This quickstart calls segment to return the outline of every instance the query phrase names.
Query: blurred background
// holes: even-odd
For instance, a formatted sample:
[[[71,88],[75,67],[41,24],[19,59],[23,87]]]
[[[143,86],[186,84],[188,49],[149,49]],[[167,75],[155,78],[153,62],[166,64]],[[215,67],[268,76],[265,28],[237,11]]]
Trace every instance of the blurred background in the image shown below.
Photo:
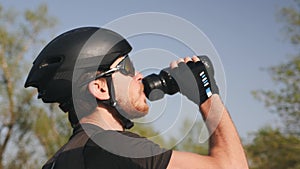
[[[217,77],[217,81],[222,84],[222,98],[231,115],[243,142],[251,168],[281,169],[285,168],[294,169],[300,168],[300,40],[300,0],[239,1],[235,0],[226,2],[198,1],[194,0],[187,2],[177,0],[173,1],[140,1],[136,0],[128,1],[98,1],[94,0],[78,2],[54,0],[50,2],[43,0],[33,0],[27,3],[19,0],[13,1],[0,1],[0,169],[39,168],[65,143],[72,131],[65,114],[60,111],[55,104],[43,104],[37,97],[36,91],[32,89],[24,89],[23,84],[34,59],[45,45],[56,36],[68,30],[82,26],[95,26],[102,27],[122,17],[139,13],[152,12],[168,14],[179,17],[200,30],[212,45],[218,55],[217,59],[221,73]],[[206,142],[199,142],[199,134],[203,125],[201,117],[196,108],[184,98],[176,95],[151,104],[151,110],[148,117],[137,121],[133,131],[150,138],[164,147],[204,154],[207,154],[208,146]],[[157,71],[168,66],[171,60],[195,54],[173,39],[162,36],[145,35],[130,38],[129,41],[133,47],[132,55],[133,61],[139,71],[146,75]],[[189,34],[184,30],[178,29],[178,32]],[[133,27],[141,27],[137,22]],[[152,49],[150,53],[146,51]],[[178,111],[179,109],[187,112]]]

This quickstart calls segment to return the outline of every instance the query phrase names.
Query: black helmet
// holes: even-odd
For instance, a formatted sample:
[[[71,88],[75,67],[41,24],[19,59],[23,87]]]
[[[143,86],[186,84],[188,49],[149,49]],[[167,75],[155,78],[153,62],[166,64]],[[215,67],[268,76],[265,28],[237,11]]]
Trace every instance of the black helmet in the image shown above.
[[[100,68],[104,69],[109,67],[118,57],[125,55],[130,52],[132,48],[128,42],[120,35],[110,30],[96,27],[83,27],[71,30],[60,35],[51,41],[40,53],[33,63],[33,65],[25,83],[25,88],[30,86],[38,88],[38,98],[40,98],[46,103],[56,102],[61,103],[70,98],[72,91],[72,81],[74,69],[82,69],[83,73],[87,68],[94,68],[94,70]]]

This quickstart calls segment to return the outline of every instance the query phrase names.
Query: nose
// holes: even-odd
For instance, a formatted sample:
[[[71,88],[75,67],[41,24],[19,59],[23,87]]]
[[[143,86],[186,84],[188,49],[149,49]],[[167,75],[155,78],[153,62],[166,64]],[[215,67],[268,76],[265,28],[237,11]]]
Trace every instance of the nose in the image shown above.
[[[138,81],[140,81],[144,78],[142,74],[140,72],[136,71],[134,78]]]

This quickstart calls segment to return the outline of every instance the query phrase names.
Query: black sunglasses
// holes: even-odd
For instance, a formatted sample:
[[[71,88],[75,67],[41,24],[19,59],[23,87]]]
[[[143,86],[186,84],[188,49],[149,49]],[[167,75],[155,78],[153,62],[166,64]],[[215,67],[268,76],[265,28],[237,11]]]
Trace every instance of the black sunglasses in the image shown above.
[[[118,71],[124,75],[133,77],[134,75],[135,77],[135,69],[128,55],[125,55],[122,61],[115,67],[101,73],[97,75],[92,79],[90,79],[81,84],[80,86],[82,86],[88,83],[93,80],[98,79],[102,77],[106,77],[110,76],[114,73]]]
[[[95,76],[95,79],[102,77],[106,77],[109,76],[117,71],[119,71],[124,75],[133,77],[134,75],[135,77],[135,69],[129,57],[127,56],[129,55],[125,55],[122,61],[115,67],[110,69]]]

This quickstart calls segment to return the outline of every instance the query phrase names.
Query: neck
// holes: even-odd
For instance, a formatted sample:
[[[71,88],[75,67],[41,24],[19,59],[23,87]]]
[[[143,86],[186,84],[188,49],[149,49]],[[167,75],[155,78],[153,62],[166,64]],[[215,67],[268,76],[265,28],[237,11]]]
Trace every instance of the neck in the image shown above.
[[[112,130],[119,131],[123,131],[124,129],[120,123],[113,117],[113,113],[111,113],[108,109],[104,107],[98,106],[93,113],[80,119],[80,122],[81,124],[86,123],[92,124],[100,127],[105,130]],[[111,111],[113,111],[112,109]]]

